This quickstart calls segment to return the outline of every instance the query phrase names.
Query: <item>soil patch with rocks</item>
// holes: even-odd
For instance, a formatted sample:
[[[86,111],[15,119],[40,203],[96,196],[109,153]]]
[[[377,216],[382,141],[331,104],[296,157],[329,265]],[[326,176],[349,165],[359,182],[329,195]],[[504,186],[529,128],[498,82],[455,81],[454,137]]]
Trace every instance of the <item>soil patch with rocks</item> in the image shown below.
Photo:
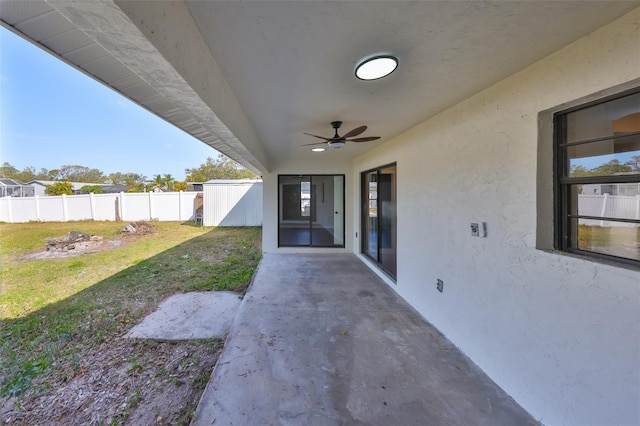
[[[101,345],[74,362],[64,366],[65,374],[55,383],[33,383],[55,388],[56,392],[46,392],[19,399],[14,397],[3,400],[0,409],[0,417],[5,425],[106,425],[115,424],[144,425],[169,424],[174,425],[189,424],[223,346],[222,339],[213,339],[196,341],[162,342],[121,338]]]
[[[64,258],[79,256],[85,254],[90,254],[121,247],[124,243],[123,239],[104,240],[103,236],[90,235],[75,230],[69,232],[65,237],[59,238],[50,238],[46,241],[45,250],[27,254],[22,258],[25,260],[34,260]],[[123,237],[143,236],[153,234],[157,232],[156,227],[143,221],[129,223],[121,230]]]

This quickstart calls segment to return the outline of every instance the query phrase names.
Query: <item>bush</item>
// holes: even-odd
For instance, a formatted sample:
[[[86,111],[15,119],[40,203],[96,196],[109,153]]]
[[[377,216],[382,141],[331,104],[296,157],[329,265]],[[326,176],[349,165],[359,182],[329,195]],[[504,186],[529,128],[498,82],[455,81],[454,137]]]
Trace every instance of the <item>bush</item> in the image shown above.
[[[48,195],[53,195],[51,196],[60,195],[74,195],[73,185],[68,181],[62,181],[60,182],[56,182],[51,185],[47,185],[45,192]]]

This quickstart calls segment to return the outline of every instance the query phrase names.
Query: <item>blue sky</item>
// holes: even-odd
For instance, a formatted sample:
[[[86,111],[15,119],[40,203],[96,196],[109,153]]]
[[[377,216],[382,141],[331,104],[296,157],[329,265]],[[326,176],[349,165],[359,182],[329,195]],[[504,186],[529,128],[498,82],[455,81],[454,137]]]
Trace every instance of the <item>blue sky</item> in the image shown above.
[[[0,163],[8,162],[20,170],[31,165],[38,171],[42,168],[55,169],[63,165],[74,164],[100,169],[106,174],[118,171],[140,173],[151,179],[156,174],[170,174],[177,180],[185,179],[185,168],[194,168],[205,162],[207,157],[217,157],[217,151],[164,121],[7,30],[0,27]]]

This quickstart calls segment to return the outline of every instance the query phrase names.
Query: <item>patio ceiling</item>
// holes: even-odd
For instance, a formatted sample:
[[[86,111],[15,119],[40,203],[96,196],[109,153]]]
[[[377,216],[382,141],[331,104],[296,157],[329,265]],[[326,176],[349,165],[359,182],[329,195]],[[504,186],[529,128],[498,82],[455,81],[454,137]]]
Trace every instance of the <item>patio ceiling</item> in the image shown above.
[[[289,162],[350,160],[479,91],[491,85],[639,6],[640,2],[626,1],[577,2],[573,1],[428,1],[406,2],[325,1],[276,2],[270,1],[74,2],[66,1],[3,1],[0,14],[3,24],[251,169],[263,172]],[[317,154],[300,145],[317,141],[302,132],[331,136],[330,121],[343,120],[343,133],[362,124],[370,127],[362,136],[382,136],[381,141],[347,146]],[[367,82],[356,79],[353,71],[360,59],[382,51],[396,55],[401,65],[388,78]]]

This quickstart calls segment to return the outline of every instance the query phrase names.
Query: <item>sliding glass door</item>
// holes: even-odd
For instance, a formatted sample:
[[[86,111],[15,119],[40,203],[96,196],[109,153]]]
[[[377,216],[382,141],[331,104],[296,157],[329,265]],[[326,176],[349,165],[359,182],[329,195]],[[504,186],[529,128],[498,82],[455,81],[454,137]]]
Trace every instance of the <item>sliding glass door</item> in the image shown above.
[[[344,175],[280,175],[278,179],[279,205],[278,245],[282,247],[292,246],[327,247],[344,247]]]
[[[361,251],[375,262],[390,275],[395,279],[397,272],[397,264],[396,259],[397,253],[396,188],[396,165],[394,164],[361,173],[361,202],[362,206],[361,223],[362,244]]]

